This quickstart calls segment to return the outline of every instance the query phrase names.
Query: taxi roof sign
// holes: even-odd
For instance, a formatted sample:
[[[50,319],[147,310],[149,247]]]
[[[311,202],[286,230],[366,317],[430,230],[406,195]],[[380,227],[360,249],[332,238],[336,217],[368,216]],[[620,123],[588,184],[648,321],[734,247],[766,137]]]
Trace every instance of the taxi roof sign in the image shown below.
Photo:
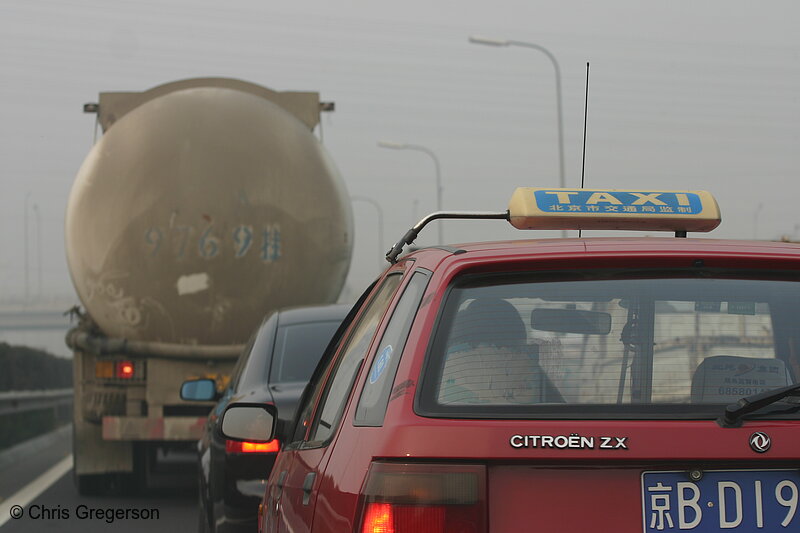
[[[720,210],[714,197],[708,191],[688,191],[544,188],[521,187],[514,191],[506,212],[441,211],[429,214],[406,232],[385,255],[388,262],[395,264],[405,245],[411,244],[426,225],[435,220],[444,219],[506,219],[517,229],[543,229],[558,230],[581,229],[610,230],[673,231],[677,237],[686,237],[687,232],[707,232],[716,228],[721,222]]]
[[[707,232],[716,228],[721,222],[720,210],[714,197],[708,191],[684,191],[548,188],[519,187],[515,190],[509,203],[509,219],[511,224],[518,229],[568,230],[572,229],[665,231],[684,232]]]

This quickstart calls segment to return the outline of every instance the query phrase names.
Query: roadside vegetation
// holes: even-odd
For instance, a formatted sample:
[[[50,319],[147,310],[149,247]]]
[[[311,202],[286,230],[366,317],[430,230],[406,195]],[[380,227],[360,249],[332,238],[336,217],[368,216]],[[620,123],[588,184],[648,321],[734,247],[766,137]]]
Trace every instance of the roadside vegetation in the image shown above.
[[[60,358],[43,351],[23,346],[13,346],[0,341],[0,393],[14,391],[70,388],[72,384],[72,360]],[[4,415],[0,417],[0,450],[47,432],[70,421],[71,417],[71,410],[69,406]]]
[[[61,358],[37,349],[21,346],[13,346],[6,343],[0,342],[0,392],[16,390],[33,390],[70,388],[72,384],[72,360]]]

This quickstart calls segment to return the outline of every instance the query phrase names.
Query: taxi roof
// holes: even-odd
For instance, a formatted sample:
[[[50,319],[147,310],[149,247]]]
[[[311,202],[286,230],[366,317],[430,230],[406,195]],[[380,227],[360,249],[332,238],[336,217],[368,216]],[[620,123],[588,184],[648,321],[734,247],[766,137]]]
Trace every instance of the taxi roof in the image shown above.
[[[800,244],[784,242],[701,238],[651,237],[587,237],[583,238],[553,238],[475,242],[422,248],[405,255],[403,259],[413,257],[418,261],[418,265],[433,268],[442,261],[455,262],[484,262],[488,259],[498,262],[551,257],[576,257],[588,258],[593,255],[604,256],[640,256],[649,255],[698,256],[735,257],[800,259]]]

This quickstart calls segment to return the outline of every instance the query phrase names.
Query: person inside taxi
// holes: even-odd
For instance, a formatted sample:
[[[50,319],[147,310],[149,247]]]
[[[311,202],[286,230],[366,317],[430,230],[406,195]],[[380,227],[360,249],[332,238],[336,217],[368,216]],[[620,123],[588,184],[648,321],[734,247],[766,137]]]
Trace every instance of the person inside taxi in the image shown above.
[[[515,307],[507,301],[499,298],[482,298],[473,300],[456,314],[449,338],[438,401],[443,404],[532,404],[547,401],[548,389],[554,389],[538,361],[538,345],[528,343],[527,329]]]

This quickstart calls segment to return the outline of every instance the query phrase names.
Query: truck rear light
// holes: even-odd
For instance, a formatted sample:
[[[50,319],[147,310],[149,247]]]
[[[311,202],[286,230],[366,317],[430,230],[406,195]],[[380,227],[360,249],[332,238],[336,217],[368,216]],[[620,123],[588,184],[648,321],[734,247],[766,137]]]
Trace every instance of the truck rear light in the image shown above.
[[[95,361],[94,368],[94,373],[96,378],[106,379],[114,381],[119,380],[125,380],[144,381],[146,372],[146,361],[138,360],[105,359]]]
[[[280,441],[276,439],[263,443],[243,441],[237,441],[228,439],[226,442],[226,453],[231,454],[271,453],[277,453],[280,449]]]
[[[114,374],[115,368],[114,361],[95,361],[95,378],[105,378],[107,379],[114,378]]]
[[[372,463],[362,496],[363,503],[360,533],[486,533],[486,471],[483,465]]]
[[[134,377],[135,371],[135,367],[133,361],[117,361],[115,371],[115,376],[120,379],[130,379]]]

